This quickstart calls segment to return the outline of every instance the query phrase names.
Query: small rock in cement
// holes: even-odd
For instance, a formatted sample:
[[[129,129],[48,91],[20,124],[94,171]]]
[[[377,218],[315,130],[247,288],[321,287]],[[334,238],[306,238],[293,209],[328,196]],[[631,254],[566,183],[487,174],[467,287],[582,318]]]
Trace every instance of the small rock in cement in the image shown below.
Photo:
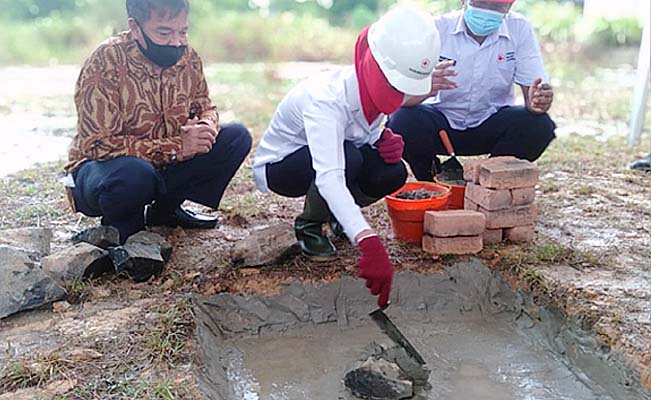
[[[0,244],[2,244],[24,249],[38,253],[40,257],[50,254],[50,244],[52,237],[52,231],[48,228],[17,228],[15,229],[9,229],[0,231]]]
[[[0,245],[0,318],[4,318],[17,312],[36,308],[61,299],[66,295],[66,291],[56,283],[56,281],[40,268],[40,266],[31,260],[28,252],[10,246]]]
[[[412,398],[414,394],[412,382],[404,378],[399,367],[395,364],[382,359],[378,359],[371,357],[366,360],[359,363],[346,373],[344,380],[344,384],[349,388],[353,395],[364,399],[385,400],[396,400]]]
[[[156,245],[159,247],[161,255],[165,263],[167,263],[172,255],[173,249],[172,245],[165,240],[162,236],[156,233],[147,231],[141,231],[127,238],[126,244],[134,244],[138,243],[148,245]]]
[[[118,273],[123,273],[136,282],[143,282],[155,275],[159,275],[162,271],[165,263],[163,259],[158,245],[136,243],[132,243],[108,249],[109,255]]]
[[[279,223],[279,224],[268,226],[255,230],[247,237],[235,243],[231,249],[230,256],[233,263],[243,267],[265,265],[273,262],[287,253],[296,243],[296,239],[293,227],[287,223]]]
[[[73,243],[78,243],[83,242],[88,243],[106,250],[110,247],[118,246],[120,243],[119,232],[115,227],[109,226],[97,226],[85,230],[75,235],[72,239]]]
[[[367,357],[380,358],[395,364],[399,367],[406,378],[413,382],[414,386],[421,387],[424,389],[432,388],[428,381],[431,371],[426,365],[422,365],[410,355],[407,352],[403,347],[396,345],[389,348],[375,342],[371,342],[365,349],[362,359]]]
[[[42,263],[43,269],[59,280],[63,281],[97,277],[115,271],[111,260],[108,255],[108,252],[98,247],[81,241],[73,246],[51,255],[43,258]]]

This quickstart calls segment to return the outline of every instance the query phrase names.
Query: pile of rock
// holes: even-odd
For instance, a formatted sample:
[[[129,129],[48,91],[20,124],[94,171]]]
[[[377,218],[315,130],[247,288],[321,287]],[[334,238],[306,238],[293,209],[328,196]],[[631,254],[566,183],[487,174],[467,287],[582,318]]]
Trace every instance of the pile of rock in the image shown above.
[[[50,254],[51,230],[46,228],[25,228],[0,231],[0,318],[4,318],[17,312],[36,308],[66,297],[65,282],[97,277],[109,273],[123,274],[138,282],[146,280],[161,273],[172,252],[172,246],[161,236],[152,232],[140,232],[128,238],[124,245],[120,245],[119,235],[116,228],[101,226],[86,230],[73,237],[72,245],[54,254]]]
[[[467,162],[464,166],[464,177],[467,181],[464,206],[465,210],[478,211],[485,215],[486,223],[486,229],[483,234],[483,244],[497,243],[506,240],[517,242],[525,242],[533,240],[535,232],[534,227],[538,207],[534,204],[535,194],[535,187],[539,178],[539,169],[534,163],[512,157],[498,157]]]

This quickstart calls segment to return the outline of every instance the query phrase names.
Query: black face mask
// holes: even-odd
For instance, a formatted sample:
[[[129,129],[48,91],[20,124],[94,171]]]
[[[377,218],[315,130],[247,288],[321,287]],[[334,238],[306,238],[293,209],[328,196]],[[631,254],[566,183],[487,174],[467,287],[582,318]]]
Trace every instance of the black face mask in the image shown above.
[[[183,55],[187,47],[184,45],[180,46],[160,45],[153,42],[140,26],[140,30],[147,46],[147,49],[143,48],[139,42],[137,42],[140,51],[150,60],[159,66],[164,68],[174,66]]]

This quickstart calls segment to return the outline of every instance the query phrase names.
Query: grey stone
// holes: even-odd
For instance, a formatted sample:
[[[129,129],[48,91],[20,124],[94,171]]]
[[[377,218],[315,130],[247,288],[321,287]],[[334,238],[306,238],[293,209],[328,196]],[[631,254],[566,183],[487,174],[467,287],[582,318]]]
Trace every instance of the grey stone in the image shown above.
[[[110,248],[108,252],[117,272],[125,274],[134,281],[138,282],[142,282],[147,280],[153,276],[158,275],[162,272],[165,263],[163,259],[158,245],[134,243],[116,247]]]
[[[0,231],[0,244],[21,248],[38,253],[41,257],[50,254],[50,244],[52,237],[52,231],[48,228],[38,228],[33,227],[29,228],[23,228],[9,229]]]
[[[84,242],[101,248],[106,250],[110,247],[117,246],[120,244],[119,232],[115,227],[109,226],[97,226],[85,230],[75,235],[72,239],[73,243],[77,243]]]
[[[287,223],[279,223],[279,224],[263,227],[255,230],[247,237],[235,243],[231,249],[230,254],[231,261],[235,264],[243,267],[265,265],[273,262],[290,252],[296,243],[296,239],[293,227]]]
[[[172,255],[173,249],[172,245],[168,242],[160,235],[156,233],[147,231],[141,231],[127,238],[126,244],[132,244],[139,243],[149,245],[155,245],[159,246],[160,252],[163,259],[166,264]]]
[[[4,245],[0,245],[0,319],[18,312],[35,308],[61,299],[66,296],[66,291],[51,277],[41,269],[39,265],[31,260],[28,253],[19,248]]]
[[[113,264],[108,255],[107,251],[93,245],[84,242],[80,242],[71,247],[65,249],[42,259],[42,265],[43,269],[59,280],[78,280],[96,277],[115,271]]]
[[[363,399],[386,400],[396,400],[412,398],[414,394],[412,382],[403,378],[399,367],[395,364],[382,359],[376,359],[371,357],[366,360],[357,364],[345,374],[344,381],[345,386],[350,390],[352,394]]]
[[[429,390],[432,386],[428,382],[431,372],[427,365],[422,365],[411,356],[407,352],[403,347],[397,345],[389,346],[384,346],[374,341],[365,347],[361,360],[369,358],[383,359],[398,366],[405,378],[413,382],[414,386],[422,387]]]

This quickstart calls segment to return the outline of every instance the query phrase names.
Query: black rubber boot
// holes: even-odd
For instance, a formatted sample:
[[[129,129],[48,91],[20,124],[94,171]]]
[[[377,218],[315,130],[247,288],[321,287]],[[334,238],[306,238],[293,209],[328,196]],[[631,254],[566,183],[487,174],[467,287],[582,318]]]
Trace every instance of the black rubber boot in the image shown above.
[[[304,254],[315,259],[330,259],[336,256],[336,248],[328,238],[323,234],[322,225],[330,220],[330,212],[326,202],[320,195],[313,182],[305,196],[304,211],[295,220],[294,228],[299,246]]]
[[[647,172],[651,172],[651,153],[649,153],[649,154],[641,159],[634,161],[630,164],[630,168],[634,170],[638,170]]]

